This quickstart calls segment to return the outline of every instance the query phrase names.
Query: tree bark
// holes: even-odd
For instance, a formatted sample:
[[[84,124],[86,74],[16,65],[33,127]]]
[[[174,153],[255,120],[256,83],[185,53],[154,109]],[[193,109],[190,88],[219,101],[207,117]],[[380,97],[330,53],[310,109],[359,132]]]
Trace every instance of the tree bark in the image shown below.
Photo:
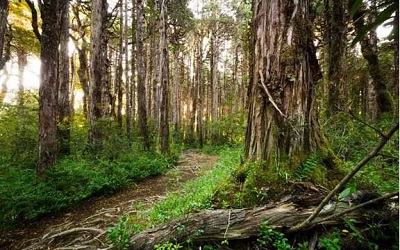
[[[345,84],[343,80],[344,76],[345,55],[346,41],[345,30],[346,32],[346,26],[344,16],[344,4],[343,0],[325,0],[326,24],[326,30],[325,41],[328,58],[327,67],[328,102],[327,113],[328,117],[332,115],[336,114],[340,111],[344,111],[346,105],[345,94],[343,90]]]
[[[148,250],[153,249],[158,244],[162,244],[168,242],[182,243],[189,239],[193,242],[233,240],[240,240],[259,236],[259,228],[262,222],[267,221],[269,226],[273,229],[278,230],[284,230],[292,227],[310,215],[312,209],[301,209],[296,205],[290,202],[282,203],[275,207],[258,207],[251,209],[230,209],[208,210],[188,215],[181,218],[175,219],[156,227],[134,235],[130,237],[128,249],[143,250]],[[320,225],[326,227],[330,225],[339,225],[344,224],[343,215],[346,214],[346,219],[357,219],[357,224],[367,220],[363,212],[359,212],[355,210],[366,205],[375,204],[379,201],[398,195],[398,191],[372,200],[353,207],[351,203],[343,202],[339,202],[326,209],[320,216],[318,221],[308,228],[302,230],[308,230],[313,227]],[[392,214],[393,219],[397,218],[397,213]],[[324,219],[329,217],[329,220]]]
[[[70,155],[70,137],[71,115],[70,90],[69,67],[68,45],[69,39],[69,1],[63,1],[60,7],[61,11],[60,16],[60,42],[59,61],[59,65],[58,108],[58,125],[57,129],[58,143],[58,154],[61,156]]]
[[[312,42],[311,24],[308,19],[309,1],[303,0],[293,2],[280,0],[262,0],[253,6],[254,54],[254,61],[252,67],[252,81],[249,98],[248,126],[246,131],[245,156],[252,161],[258,160],[265,161],[269,167],[285,159],[291,159],[290,165],[298,164],[309,152],[317,147],[317,139],[318,131],[315,113],[313,109],[315,83],[321,77]]]
[[[57,65],[58,61],[59,32],[60,30],[58,19],[59,13],[59,0],[45,0],[40,6],[42,21],[41,48],[41,53],[40,57],[41,61],[41,68],[40,77],[41,83],[39,89],[39,158],[36,170],[37,176],[41,177],[47,170],[55,165],[57,156],[57,89],[58,69]]]
[[[162,154],[167,155],[170,153],[169,136],[169,55],[168,51],[167,30],[167,6],[163,0],[160,7],[160,51],[159,56],[160,60],[159,64],[160,68],[160,81],[159,79],[160,87],[160,123],[159,128],[160,148]]]
[[[137,84],[138,92],[137,90],[138,96],[138,116],[139,134],[143,141],[145,150],[150,150],[150,145],[148,128],[147,121],[146,100],[147,100],[146,96],[145,81],[145,73],[143,41],[144,8],[142,0],[136,0],[136,7],[137,29],[136,33],[137,45],[137,68],[138,80]]]
[[[3,51],[5,46],[4,46],[6,41],[5,36],[6,36],[7,18],[8,17],[9,1],[7,0],[0,0],[0,70],[2,70],[5,64],[4,52]]]
[[[105,51],[107,51],[106,34],[107,24],[106,26],[107,5],[107,1],[95,0],[92,3],[91,30],[90,44],[91,52],[90,75],[89,98],[90,103],[89,108],[90,108],[89,113],[90,126],[89,135],[89,143],[92,149],[96,151],[100,149],[103,135],[98,123],[100,118],[102,117],[106,108],[102,105],[106,105],[104,100],[104,88],[108,88],[105,85],[107,76]]]

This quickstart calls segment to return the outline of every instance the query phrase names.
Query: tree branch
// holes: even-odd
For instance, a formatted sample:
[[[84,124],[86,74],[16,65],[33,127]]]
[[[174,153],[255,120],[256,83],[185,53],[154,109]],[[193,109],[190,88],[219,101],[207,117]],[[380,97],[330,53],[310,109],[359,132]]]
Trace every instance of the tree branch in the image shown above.
[[[393,192],[368,201],[353,207],[351,207],[340,212],[321,219],[316,221],[315,224],[317,224],[334,219],[350,212],[354,211],[358,209],[377,202],[383,200],[388,199],[392,197],[397,196],[399,195],[399,191],[395,192]]]
[[[372,126],[361,119],[354,114],[353,113],[350,109],[349,111],[348,111],[351,117],[357,121],[361,123],[375,131],[380,137],[384,137],[385,136],[382,132],[382,131]]]
[[[25,1],[29,7],[31,11],[32,16],[32,20],[31,24],[33,29],[33,31],[35,35],[39,41],[40,43],[41,41],[41,35],[39,31],[38,19],[37,10],[36,10],[34,2],[31,0],[25,0]]]
[[[362,159],[352,171],[341,180],[339,184],[327,195],[316,209],[307,219],[293,227],[288,230],[288,234],[289,233],[295,232],[306,228],[310,226],[312,221],[317,217],[323,208],[336,193],[347,184],[349,180],[353,178],[355,174],[373,158],[377,156],[380,150],[384,147],[387,142],[399,128],[399,123],[392,127],[392,128],[387,135],[384,135],[379,143],[367,156]]]

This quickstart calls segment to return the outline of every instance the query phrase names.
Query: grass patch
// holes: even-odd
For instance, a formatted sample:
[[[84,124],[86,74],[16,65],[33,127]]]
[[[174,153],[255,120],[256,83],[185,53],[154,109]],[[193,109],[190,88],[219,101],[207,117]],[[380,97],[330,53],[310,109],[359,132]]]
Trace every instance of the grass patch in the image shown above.
[[[121,249],[125,247],[128,239],[124,236],[129,235],[133,232],[137,232],[137,228],[145,229],[167,221],[173,218],[181,216],[185,214],[203,209],[213,209],[213,198],[217,191],[229,176],[231,176],[234,169],[238,164],[242,148],[236,147],[237,148],[218,147],[218,149],[207,148],[212,152],[217,153],[220,157],[214,168],[208,171],[195,180],[190,181],[184,186],[182,190],[168,194],[166,199],[149,210],[143,211],[128,219],[124,218],[117,226],[110,229],[109,237],[113,244]],[[129,225],[126,221],[132,222]]]

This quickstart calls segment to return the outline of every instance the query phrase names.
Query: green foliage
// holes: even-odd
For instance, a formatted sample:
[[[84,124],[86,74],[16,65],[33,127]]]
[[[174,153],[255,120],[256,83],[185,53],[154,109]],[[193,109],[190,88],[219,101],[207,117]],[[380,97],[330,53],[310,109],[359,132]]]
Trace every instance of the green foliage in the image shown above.
[[[168,242],[165,243],[161,245],[155,245],[155,250],[175,250],[183,248],[184,247],[179,244],[175,244]]]
[[[219,148],[218,150],[209,148],[210,151],[219,152],[220,159],[213,169],[206,172],[199,178],[189,182],[177,193],[169,193],[166,199],[149,210],[140,212],[136,215],[142,226],[147,228],[164,222],[174,217],[178,217],[188,213],[196,211],[200,209],[209,209],[213,208],[213,198],[215,193],[226,178],[230,177],[232,170],[232,166],[235,166],[239,159],[239,156],[242,148],[225,148],[223,149]],[[169,243],[165,243],[168,245],[161,245],[157,247],[176,247],[176,245]],[[179,224],[175,227],[180,230],[185,230],[184,225]],[[199,236],[204,232],[200,229],[194,233]],[[135,218],[133,218],[128,222],[135,224]],[[118,225],[117,228],[123,228],[125,225]],[[159,248],[162,249],[175,249],[173,248]],[[187,242],[190,243],[190,238]],[[119,224],[124,223],[120,221]]]
[[[36,100],[33,95],[27,95],[19,96],[24,100],[19,100],[25,104],[23,105],[3,104],[0,108],[0,156],[0,165],[5,160],[4,164],[13,164],[34,167],[38,155],[37,151],[38,129],[37,121],[38,111],[38,105]],[[13,101],[18,102],[18,97]]]
[[[341,250],[342,240],[340,233],[335,231],[336,232],[333,232],[330,238],[326,237],[323,238],[319,240],[318,245],[320,247],[327,250]]]
[[[140,227],[137,224],[129,223],[129,216],[128,216],[123,215],[119,220],[119,222],[116,227],[109,228],[108,239],[112,242],[114,247],[117,249],[126,249],[128,245],[129,241],[129,238],[132,233],[140,231]]]
[[[266,220],[265,222],[262,222],[259,228],[259,232],[257,242],[263,247],[274,247],[274,249],[283,250],[290,250],[291,248],[290,244],[288,242],[287,238],[285,238],[284,234],[271,228]]]
[[[147,213],[142,214],[142,217],[149,218],[154,223],[162,223],[174,217],[178,217],[184,214],[201,209],[211,209],[213,206],[212,200],[215,193],[227,177],[231,175],[232,168],[239,159],[240,148],[228,148],[221,152],[220,159],[214,168],[196,180],[188,182],[183,189],[178,192],[180,193],[173,193],[169,194],[165,201],[154,206],[152,210]]]
[[[371,128],[360,122],[352,119],[347,113],[341,113],[331,118],[323,128],[328,137],[333,150],[343,163],[340,167],[340,171],[347,173],[375,147],[380,138],[377,132]],[[398,189],[398,172],[399,138],[397,133],[388,142],[381,151],[378,156],[373,159],[364,167],[360,171],[355,177],[355,181],[357,185],[358,189],[362,189],[375,190],[380,193],[392,192]],[[385,114],[375,121],[370,121],[365,118],[365,123],[385,133],[397,122],[398,118]],[[331,176],[332,180],[337,177]]]
[[[233,145],[244,142],[244,137],[246,126],[246,115],[243,111],[242,113],[238,113],[225,116],[220,118],[219,122],[212,122],[208,125],[210,129],[210,132],[212,136],[212,141],[210,141],[210,144],[215,145],[222,145],[224,144]]]
[[[307,159],[300,164],[299,164],[294,173],[294,177],[299,181],[312,180],[316,182],[324,182],[324,177],[323,170],[320,168],[324,168],[322,164],[320,163],[322,162],[318,153],[315,153],[310,155]]]
[[[152,175],[156,175],[164,172],[169,165],[173,164],[176,160],[176,156],[166,157],[150,152],[138,151],[134,153],[125,152],[121,154],[114,160],[74,155],[60,160],[55,168],[48,171],[46,179],[39,181],[35,181],[35,170],[33,165],[20,165],[4,160],[0,166],[0,228],[4,228],[13,224],[14,222],[35,219],[45,214],[60,211],[79,201],[96,194],[112,193],[129,183],[135,182]]]

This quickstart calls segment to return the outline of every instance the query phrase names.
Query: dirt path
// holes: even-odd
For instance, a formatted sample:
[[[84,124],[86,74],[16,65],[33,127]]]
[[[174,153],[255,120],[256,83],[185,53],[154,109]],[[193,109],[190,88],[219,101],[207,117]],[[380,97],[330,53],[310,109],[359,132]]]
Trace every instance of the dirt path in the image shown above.
[[[182,153],[178,165],[171,169],[165,174],[145,180],[120,192],[109,197],[94,197],[73,208],[68,212],[61,214],[44,218],[39,221],[27,225],[12,232],[0,236],[0,249],[24,249],[28,250],[45,249],[108,249],[111,247],[107,239],[107,229],[115,225],[123,214],[134,213],[139,211],[134,209],[139,204],[141,205],[140,209],[147,209],[164,199],[166,192],[176,190],[184,183],[201,175],[202,171],[208,169],[212,168],[218,157],[198,153],[194,150],[187,150]]]

